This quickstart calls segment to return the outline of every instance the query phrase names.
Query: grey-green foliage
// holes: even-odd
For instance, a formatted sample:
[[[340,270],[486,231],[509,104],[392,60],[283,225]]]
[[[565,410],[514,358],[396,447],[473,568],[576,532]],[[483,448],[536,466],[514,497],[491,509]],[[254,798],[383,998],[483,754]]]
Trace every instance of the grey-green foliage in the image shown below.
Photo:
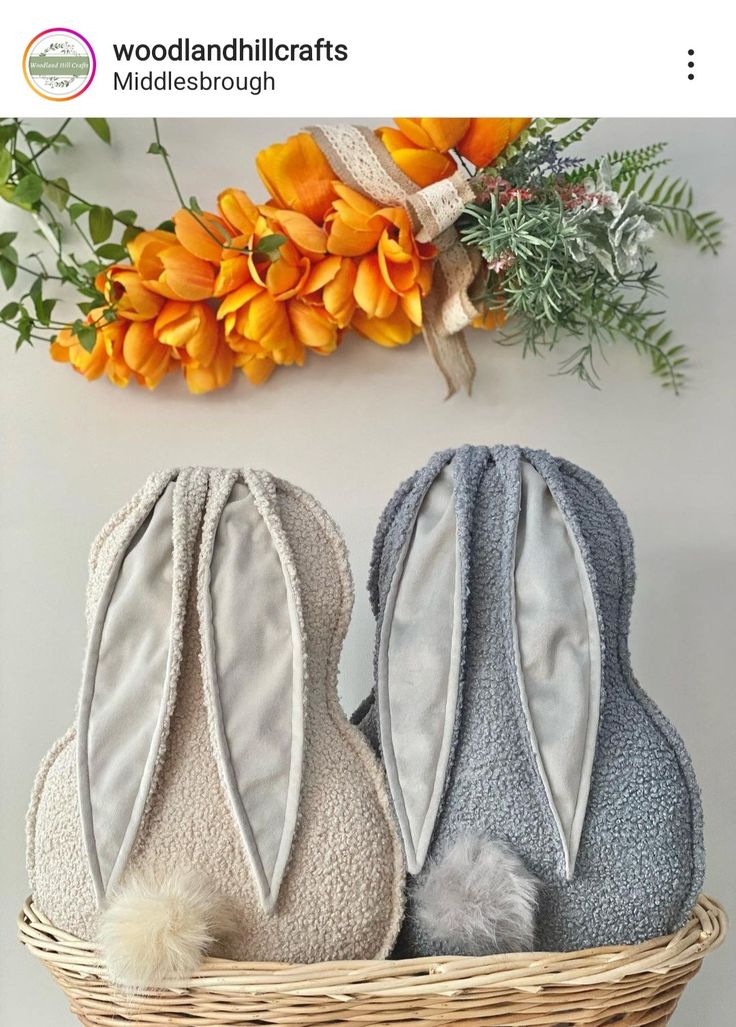
[[[487,207],[469,206],[460,227],[462,240],[468,245],[479,249],[489,267],[488,276],[475,301],[487,308],[504,308],[510,327],[500,335],[504,342],[521,342],[525,354],[552,349],[568,338],[579,340],[581,345],[562,364],[560,369],[593,384],[597,378],[596,357],[622,338],[649,357],[653,372],[668,386],[677,390],[683,385],[686,360],[682,346],[671,345],[671,333],[663,323],[661,311],[649,309],[648,300],[660,292],[655,264],[619,268],[614,243],[602,244],[598,231],[610,232],[623,213],[625,225],[627,218],[625,204],[619,212],[604,207],[591,216],[588,226],[575,219],[555,193],[536,201],[513,200],[502,205],[495,194]],[[590,252],[580,252],[582,239],[590,240]],[[645,254],[637,252],[638,260],[643,262]]]
[[[661,228],[672,236],[681,238],[698,246],[701,252],[716,254],[722,244],[724,221],[715,211],[697,212],[694,208],[694,195],[692,187],[684,178],[661,174],[660,169],[670,164],[670,158],[663,156],[668,143],[659,142],[644,147],[611,152],[570,172],[565,178],[569,184],[580,184],[594,180],[605,161],[611,169],[612,187],[623,196],[636,192],[640,199],[658,210],[661,217]],[[561,148],[579,140],[570,133],[558,141]]]
[[[571,257],[579,263],[594,259],[614,278],[644,272],[650,259],[649,242],[653,237],[661,217],[657,209],[647,204],[634,191],[622,196],[614,189],[610,167],[605,159],[599,166],[593,202],[580,205],[566,215],[566,221],[574,236],[570,247]]]
[[[668,163],[664,143],[612,152],[578,167],[567,167],[559,154],[586,137],[597,121],[588,117],[555,139],[553,133],[569,119],[539,120],[486,172],[484,183],[492,182],[490,198],[467,207],[459,226],[463,242],[481,251],[489,272],[474,297],[483,309],[504,309],[509,327],[501,333],[502,341],[522,343],[525,353],[552,349],[565,340],[576,339],[581,343],[560,369],[594,384],[597,356],[623,339],[649,358],[653,371],[665,385],[678,390],[685,380],[687,357],[683,345],[674,344],[661,312],[653,306],[653,298],[662,293],[651,245],[658,229],[696,244],[701,252],[717,253],[722,242],[723,220],[714,211],[695,212],[693,190],[683,178],[663,177],[659,169]],[[506,182],[526,193],[515,197]]]

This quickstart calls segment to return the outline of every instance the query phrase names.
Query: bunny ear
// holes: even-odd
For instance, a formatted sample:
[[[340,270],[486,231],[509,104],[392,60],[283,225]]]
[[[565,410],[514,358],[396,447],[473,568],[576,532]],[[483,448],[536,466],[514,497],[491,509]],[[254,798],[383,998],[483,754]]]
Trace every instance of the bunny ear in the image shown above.
[[[592,585],[577,539],[544,477],[526,460],[520,462],[520,503],[513,582],[513,628],[516,666],[522,703],[537,766],[561,841],[569,880],[573,876],[588,800],[599,718],[601,685],[601,640]]]
[[[249,475],[247,484],[228,477],[215,492],[207,512],[203,534],[200,609],[204,674],[221,773],[253,870],[263,909],[273,910],[287,864],[297,820],[302,768],[305,653],[297,581],[272,496],[257,475]]]
[[[395,567],[379,627],[377,666],[377,694],[383,758],[403,839],[409,873],[417,874],[424,864],[442,799],[453,744],[456,709],[458,702],[463,627],[462,608],[462,562],[459,557],[452,464],[442,467],[423,494]]]
[[[110,567],[99,602],[92,618],[79,711],[77,741],[80,802],[85,845],[99,903],[119,879],[128,860],[153,782],[157,758],[167,725],[167,702],[174,670],[171,657],[171,629],[174,581],[174,557],[172,533],[177,482],[163,480],[158,491],[139,507]]]

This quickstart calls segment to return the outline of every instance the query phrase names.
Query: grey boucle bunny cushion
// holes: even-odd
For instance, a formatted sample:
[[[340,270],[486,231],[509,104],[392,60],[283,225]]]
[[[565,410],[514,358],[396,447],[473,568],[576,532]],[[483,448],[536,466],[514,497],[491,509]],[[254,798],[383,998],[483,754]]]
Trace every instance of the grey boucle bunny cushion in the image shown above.
[[[632,540],[625,517],[601,482],[582,469],[540,451],[503,446],[469,447],[440,453],[398,489],[381,518],[376,535],[369,590],[377,624],[375,691],[355,716],[384,760],[414,885],[421,884],[432,861],[460,837],[475,832],[507,844],[541,882],[535,942],[538,949],[561,950],[634,942],[670,932],[684,922],[702,886],[704,871],[701,804],[693,770],[680,737],[635,681],[629,661],[628,634],[635,575]],[[398,955],[427,955],[438,948],[415,914],[411,886]]]
[[[352,606],[352,583],[343,541],[331,520],[311,496],[265,472],[191,468],[153,475],[141,491],[104,527],[91,552],[87,612],[89,641],[77,724],[50,752],[39,771],[28,819],[28,867],[35,903],[56,926],[88,940],[95,938],[99,911],[136,874],[190,869],[204,876],[229,904],[237,925],[219,954],[239,959],[300,962],[386,956],[396,938],[403,908],[403,861],[382,771],[360,732],[346,721],[336,696],[337,665]]]

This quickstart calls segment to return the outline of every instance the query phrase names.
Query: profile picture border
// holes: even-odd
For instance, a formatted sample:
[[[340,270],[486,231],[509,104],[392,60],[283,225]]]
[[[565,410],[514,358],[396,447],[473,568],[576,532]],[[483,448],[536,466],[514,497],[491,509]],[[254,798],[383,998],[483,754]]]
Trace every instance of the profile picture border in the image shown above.
[[[82,95],[89,87],[95,78],[97,67],[96,55],[90,41],[78,31],[65,27],[52,27],[37,33],[28,43],[23,55],[22,64],[24,76],[29,87],[38,95],[53,102],[66,102]],[[31,50],[38,41],[45,36],[64,33],[79,39],[88,52],[91,62],[91,71],[84,85],[76,92],[67,96],[54,96],[38,88],[28,70],[28,61]]]

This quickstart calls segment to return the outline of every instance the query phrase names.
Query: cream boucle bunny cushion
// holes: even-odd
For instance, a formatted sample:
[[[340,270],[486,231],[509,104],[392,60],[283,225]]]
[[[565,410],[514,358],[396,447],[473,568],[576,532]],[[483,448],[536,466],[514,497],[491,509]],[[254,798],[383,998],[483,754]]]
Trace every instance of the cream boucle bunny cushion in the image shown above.
[[[99,916],[144,879],[165,882],[175,873],[196,872],[226,903],[235,920],[214,950],[231,958],[291,962],[385,957],[393,945],[402,915],[403,862],[381,770],[361,734],[345,720],[336,696],[337,663],[352,608],[352,584],[344,545],[333,523],[310,495],[263,472],[196,469],[158,473],[104,529],[92,548],[87,611],[89,638],[77,724],[48,754],[38,775],[28,819],[28,867],[35,901],[55,925],[88,940],[97,937]]]

